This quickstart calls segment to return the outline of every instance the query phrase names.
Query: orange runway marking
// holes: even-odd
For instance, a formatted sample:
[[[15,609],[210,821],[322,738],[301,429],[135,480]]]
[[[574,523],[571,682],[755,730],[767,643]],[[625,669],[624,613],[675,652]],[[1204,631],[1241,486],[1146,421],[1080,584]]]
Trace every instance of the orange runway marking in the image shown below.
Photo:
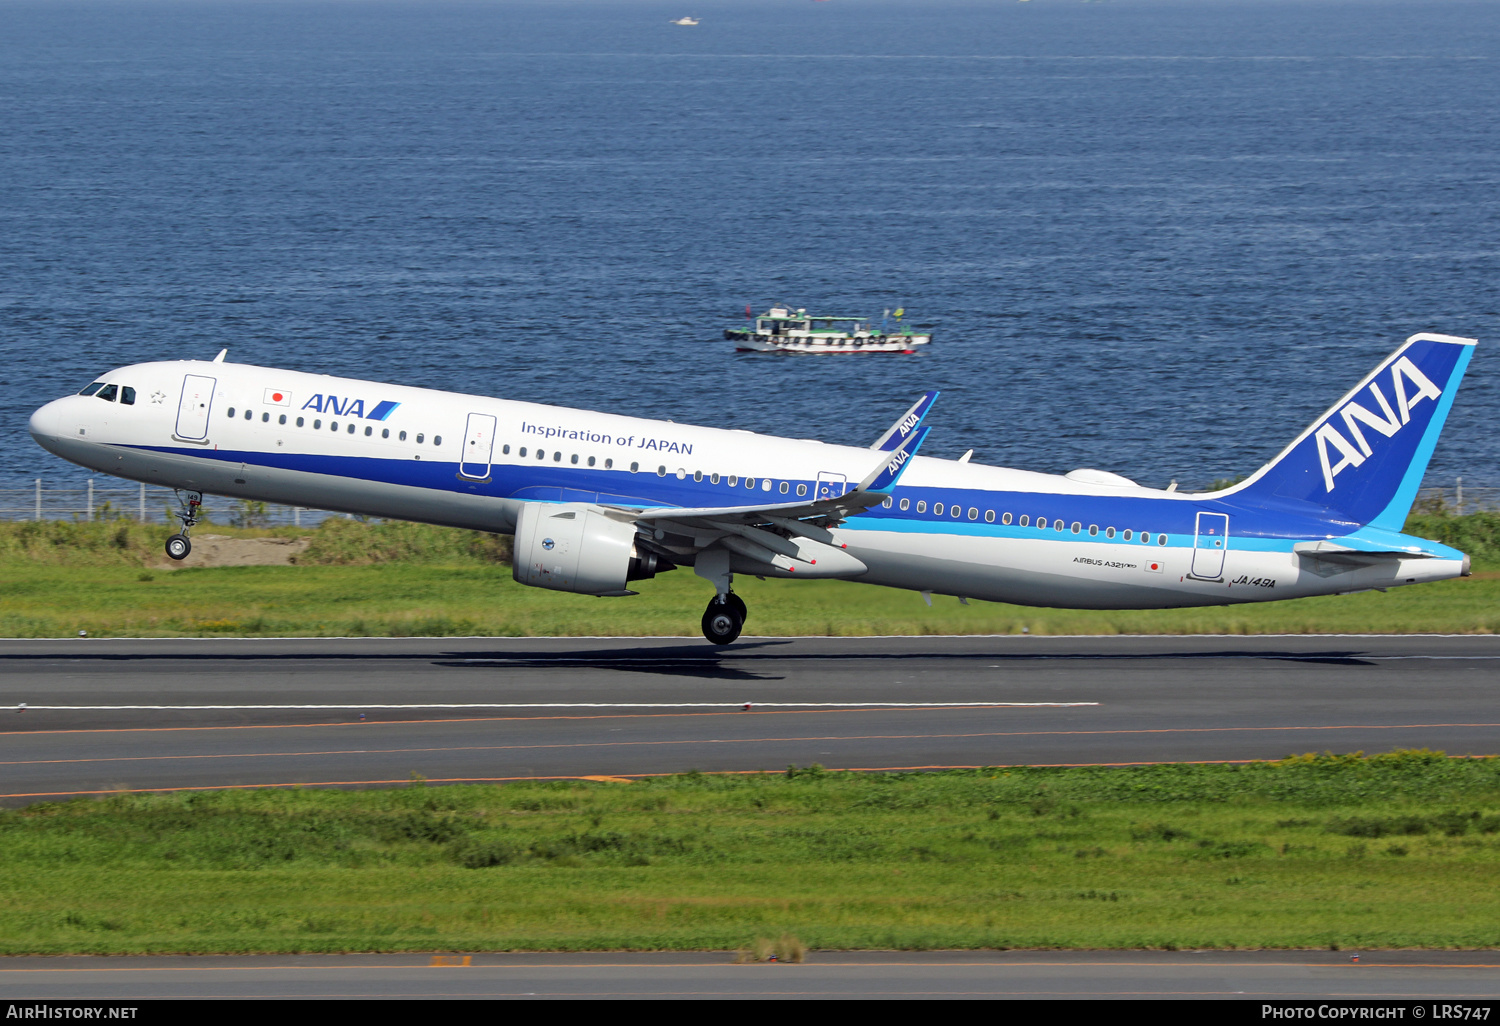
[[[1092,731],[983,732],[879,735],[831,735],[731,738],[701,738],[661,740],[566,742],[539,744],[437,746],[386,749],[370,748],[303,751],[185,754],[0,761],[0,766],[75,764],[138,761],[175,761],[354,755],[413,754],[438,752],[560,750],[583,748],[634,747],[883,740],[956,739],[974,738],[1212,732],[1242,732],[1422,728],[1464,726],[1500,726],[1496,724],[1413,724],[1378,726],[1202,728],[1174,728]],[[1027,765],[1135,765],[1140,763],[1031,764]],[[1260,760],[1206,760],[1201,762],[1251,762]]]

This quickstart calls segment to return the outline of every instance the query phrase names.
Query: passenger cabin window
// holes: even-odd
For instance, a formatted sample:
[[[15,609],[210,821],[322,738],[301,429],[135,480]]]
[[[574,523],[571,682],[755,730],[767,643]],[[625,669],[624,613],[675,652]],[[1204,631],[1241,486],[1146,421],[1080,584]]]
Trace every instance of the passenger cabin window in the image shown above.
[[[1092,525],[1092,523],[1089,527],[1089,532],[1090,536],[1097,536],[1099,532],[1099,529],[1097,525]]]
[[[747,477],[745,480],[745,487],[748,489],[753,489],[755,486],[755,479],[751,477]]]
[[[968,511],[967,518],[971,521],[977,520],[978,516],[978,508],[970,507]],[[993,520],[993,516],[992,513],[988,519]]]
[[[658,477],[666,477],[666,467],[660,464],[656,472]]]
[[[511,448],[508,444],[502,445],[502,454],[507,455],[511,453]]]
[[[559,463],[562,461],[562,455],[561,451],[555,451],[553,456],[554,462]]]
[[[570,459],[571,465],[577,465],[579,462],[579,457],[577,454],[573,454]],[[592,465],[592,457],[590,460],[590,465]]]
[[[321,429],[322,425],[321,419],[314,419],[313,424],[313,429]]]
[[[954,504],[951,508],[951,516],[958,519],[961,515],[961,508],[958,504]]]
[[[261,419],[263,423],[268,423],[270,418],[269,412],[263,412]]]
[[[415,438],[416,444],[422,444],[424,441],[425,435],[422,433],[418,433]]]
[[[227,411],[228,418],[233,419],[236,415],[236,408],[230,407]]]
[[[695,471],[693,476],[695,483],[701,483],[703,479],[703,473],[700,471]]]
[[[336,432],[339,430],[339,426],[337,422],[330,421],[330,429],[332,432]]]
[[[249,422],[253,417],[253,411],[248,409],[244,413],[244,419]]]
[[[544,460],[546,455],[544,450],[538,449],[536,452],[536,456],[539,461]],[[422,437],[420,434],[416,437],[418,442],[422,441]]]
[[[405,441],[407,438],[407,432],[403,430],[398,433],[398,441]],[[521,455],[525,456],[525,451],[523,448],[521,451]]]
[[[927,504],[925,500],[919,500],[916,505],[916,512],[921,513],[926,513]]]
[[[433,441],[434,446],[441,446],[442,442],[442,437],[439,435],[435,435]]]
[[[770,492],[772,487],[772,481],[769,479],[763,479],[761,486],[763,491]]]
[[[1053,520],[1054,528],[1056,531],[1061,532],[1065,530],[1065,522],[1060,518]]]
[[[1167,543],[1167,536],[1164,534],[1158,534],[1158,542],[1159,546],[1165,546]]]
[[[118,386],[111,384],[107,384],[97,393],[97,397],[108,402],[114,402],[118,394]]]
[[[1029,525],[1029,515],[1022,515],[1019,520],[1019,526],[1025,527]]]
[[[1009,526],[1012,522],[1012,514],[1008,512],[1004,512],[1001,518],[1001,524]]]
[[[935,515],[939,516],[943,515],[945,508],[944,503],[938,502],[933,504],[933,511]]]
[[[887,509],[891,508],[893,504],[893,500],[891,496],[886,496],[882,503],[882,507]]]
[[[910,505],[910,501],[907,497],[900,500],[899,508],[903,511],[909,510]]]
[[[805,484],[797,484],[796,494],[800,497],[806,495],[807,487]]]
[[[296,419],[295,425],[300,428],[304,426],[305,422],[305,418],[299,416]]]
[[[364,435],[367,437],[371,437],[373,434],[373,427],[367,425],[364,430]]]
[[[587,466],[591,467],[595,466],[596,458],[590,455],[587,460]]]
[[[390,434],[389,429],[383,427],[381,435],[382,439],[388,439]],[[509,446],[506,446],[504,450],[507,454],[509,451]]]
[[[124,405],[134,405],[136,397],[136,390],[129,386],[122,386],[121,398],[120,402]]]
[[[606,458],[604,465],[604,469],[612,469],[613,463],[612,458]]]
[[[279,425],[285,425],[287,422],[287,415],[283,414],[279,416],[278,421]]]
[[[1078,535],[1081,531],[1081,522],[1073,522],[1071,526],[1071,532]]]
[[[638,472],[639,468],[638,462],[632,462],[630,466],[630,472],[634,473]]]
[[[1129,529],[1127,529],[1122,533],[1123,540],[1127,541],[1131,541],[1133,536],[1133,532]]]
[[[520,447],[518,451],[518,457],[525,457],[527,454],[527,447]],[[404,439],[405,433],[403,432],[401,437]]]
[[[717,486],[720,482],[720,475],[716,472],[711,474],[710,479],[710,483]]]
[[[786,494],[789,490],[789,485],[787,481],[782,481],[779,486],[779,490],[781,494]]]
[[[94,382],[87,386],[78,393],[78,395],[87,396],[94,394],[104,387],[105,382]]]
[[[1112,527],[1106,527],[1105,534],[1106,538],[1113,539],[1116,534],[1116,529]]]
[[[727,479],[727,483],[729,487],[736,487],[738,484],[738,475],[730,475]]]
[[[1149,532],[1141,532],[1139,538],[1142,543],[1149,544],[1151,540],[1151,536]]]

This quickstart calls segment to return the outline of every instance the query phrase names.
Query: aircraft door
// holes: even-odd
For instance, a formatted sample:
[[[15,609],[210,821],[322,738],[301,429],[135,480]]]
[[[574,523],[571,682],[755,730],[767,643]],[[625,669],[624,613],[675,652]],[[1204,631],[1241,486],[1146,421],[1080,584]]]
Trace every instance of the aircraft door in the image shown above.
[[[1222,578],[1226,552],[1229,516],[1222,514],[1199,512],[1197,516],[1195,542],[1190,576],[1207,579]]]
[[[847,479],[845,475],[829,472],[820,472],[817,479],[817,485],[816,498],[820,500],[842,497],[847,489]]]
[[[179,440],[201,442],[207,439],[210,410],[216,384],[216,378],[188,374],[184,379],[174,434]]]
[[[472,412],[468,417],[459,472],[461,476],[481,480],[489,477],[497,417]]]

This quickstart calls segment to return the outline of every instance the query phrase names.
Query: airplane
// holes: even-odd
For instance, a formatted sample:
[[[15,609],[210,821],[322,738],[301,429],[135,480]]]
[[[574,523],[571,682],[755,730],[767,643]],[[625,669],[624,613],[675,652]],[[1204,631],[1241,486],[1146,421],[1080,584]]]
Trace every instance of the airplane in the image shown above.
[[[212,361],[143,362],[109,371],[76,394],[47,403],[30,417],[29,432],[48,451],[95,471],[177,490],[181,529],[165,542],[168,556],[185,559],[205,493],[514,535],[513,578],[524,585],[596,596],[631,596],[630,584],[687,565],[715,589],[700,624],[707,641],[725,646],[741,635],[748,609],[732,588],[734,574],[787,579],[847,579],[921,592],[1048,607],[1131,609],[1203,606],[1357,592],[1469,575],[1470,559],[1458,550],[1401,531],[1477,341],[1417,333],[1252,476],[1223,490],[1193,493],[1144,487],[1118,474],[1083,468],[1060,476],[918,455],[937,392],[928,392],[869,447],[823,443],[226,362],[224,350]]]

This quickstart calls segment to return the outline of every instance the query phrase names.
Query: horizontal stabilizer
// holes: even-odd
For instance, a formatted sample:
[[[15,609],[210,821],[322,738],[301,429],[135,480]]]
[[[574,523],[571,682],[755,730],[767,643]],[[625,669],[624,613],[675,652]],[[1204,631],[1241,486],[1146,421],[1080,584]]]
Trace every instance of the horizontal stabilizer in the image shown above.
[[[1419,548],[1376,550],[1354,548],[1329,541],[1309,541],[1295,544],[1292,549],[1296,554],[1343,565],[1356,566],[1370,566],[1403,560],[1433,558],[1433,554],[1423,551]]]

